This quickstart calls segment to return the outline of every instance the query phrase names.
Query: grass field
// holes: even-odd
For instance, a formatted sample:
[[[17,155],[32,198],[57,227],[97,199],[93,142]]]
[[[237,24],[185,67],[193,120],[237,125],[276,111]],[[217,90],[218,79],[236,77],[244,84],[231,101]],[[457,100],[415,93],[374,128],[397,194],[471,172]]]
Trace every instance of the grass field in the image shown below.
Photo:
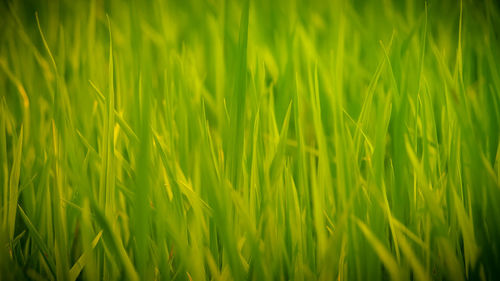
[[[9,0],[0,2],[0,280],[452,280],[499,280],[500,270],[500,4],[494,0],[365,1],[287,0],[81,1],[77,0],[25,1]]]

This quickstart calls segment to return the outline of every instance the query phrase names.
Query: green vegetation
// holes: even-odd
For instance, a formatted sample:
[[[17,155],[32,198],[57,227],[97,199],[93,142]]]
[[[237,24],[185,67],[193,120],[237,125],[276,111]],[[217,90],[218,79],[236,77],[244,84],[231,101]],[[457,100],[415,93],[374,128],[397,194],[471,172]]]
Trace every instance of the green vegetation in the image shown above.
[[[188,0],[180,1],[66,0],[24,1],[1,1],[0,7],[0,280],[476,280],[500,279],[500,5],[492,0],[408,1]]]

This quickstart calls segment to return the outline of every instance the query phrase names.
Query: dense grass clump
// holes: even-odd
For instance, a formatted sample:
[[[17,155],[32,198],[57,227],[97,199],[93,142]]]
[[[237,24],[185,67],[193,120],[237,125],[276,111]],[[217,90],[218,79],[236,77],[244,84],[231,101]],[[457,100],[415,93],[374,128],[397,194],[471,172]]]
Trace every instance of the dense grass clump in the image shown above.
[[[494,280],[500,278],[500,5],[493,0],[407,1],[244,0],[240,1],[196,0],[171,1],[77,0],[9,1],[0,2],[0,280],[434,280]]]

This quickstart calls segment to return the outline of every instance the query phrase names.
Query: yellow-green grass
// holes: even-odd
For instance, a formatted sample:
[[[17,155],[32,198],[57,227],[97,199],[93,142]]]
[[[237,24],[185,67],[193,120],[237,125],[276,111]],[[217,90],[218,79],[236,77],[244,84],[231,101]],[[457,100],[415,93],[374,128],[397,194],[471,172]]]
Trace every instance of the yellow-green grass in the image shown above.
[[[500,69],[500,4],[494,0],[405,1],[191,0],[180,1],[66,0],[25,1],[9,0],[0,2],[0,280],[454,280],[497,280],[500,276]]]

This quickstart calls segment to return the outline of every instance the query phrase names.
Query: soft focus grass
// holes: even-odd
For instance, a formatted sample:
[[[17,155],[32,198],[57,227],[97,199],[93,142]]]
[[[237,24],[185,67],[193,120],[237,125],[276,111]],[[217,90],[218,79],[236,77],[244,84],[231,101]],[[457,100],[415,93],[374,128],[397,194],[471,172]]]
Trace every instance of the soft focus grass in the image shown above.
[[[270,1],[264,0],[228,1],[70,1],[3,1],[0,5],[0,224],[0,280],[380,280],[494,280],[500,278],[500,146],[500,6],[493,1]]]

